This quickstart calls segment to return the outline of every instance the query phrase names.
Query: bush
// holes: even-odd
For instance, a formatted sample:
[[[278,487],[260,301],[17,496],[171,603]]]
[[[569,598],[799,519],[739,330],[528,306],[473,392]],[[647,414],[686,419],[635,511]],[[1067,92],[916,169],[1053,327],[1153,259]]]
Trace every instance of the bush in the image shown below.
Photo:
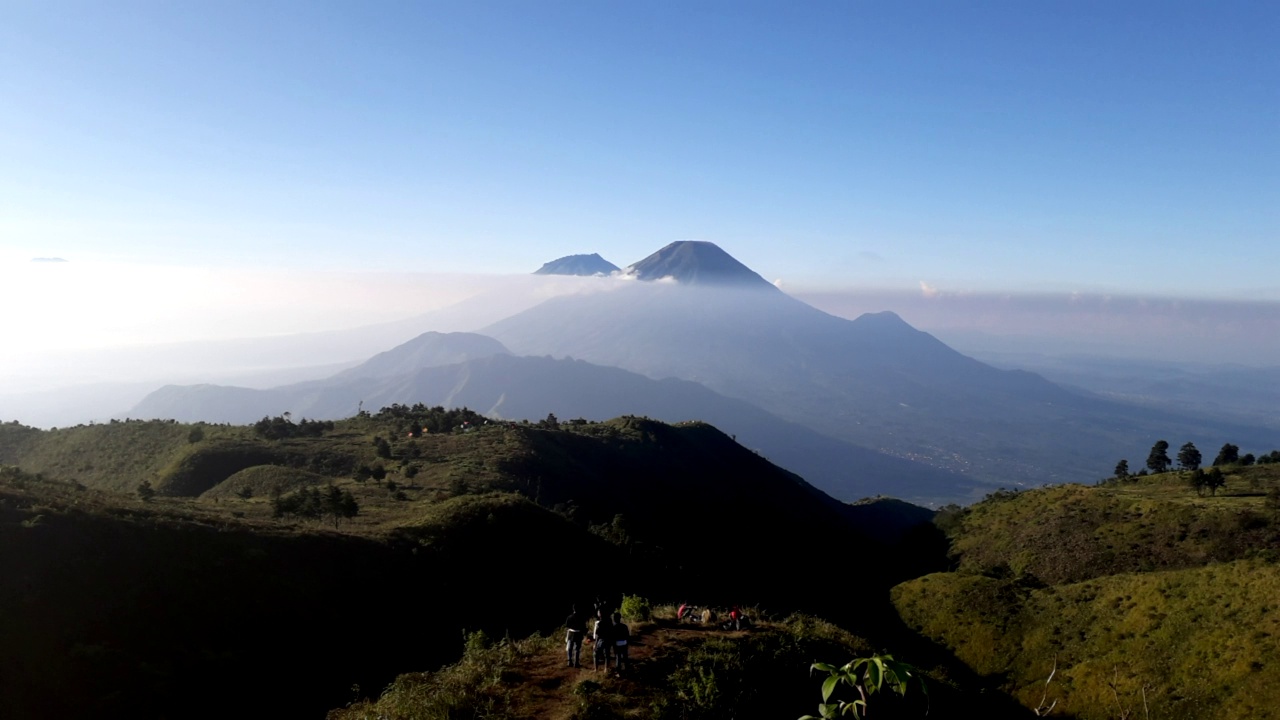
[[[639,596],[624,595],[622,601],[620,611],[624,618],[633,621],[649,621],[652,617],[652,609],[648,600]]]

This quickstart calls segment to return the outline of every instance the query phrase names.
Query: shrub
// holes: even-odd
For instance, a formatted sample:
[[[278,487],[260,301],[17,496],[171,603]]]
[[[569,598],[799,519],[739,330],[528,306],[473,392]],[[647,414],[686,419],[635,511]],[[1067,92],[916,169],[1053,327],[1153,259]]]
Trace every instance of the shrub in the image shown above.
[[[639,596],[629,595],[624,595],[622,601],[620,611],[625,619],[635,621],[649,621],[652,617],[652,609],[648,600]]]

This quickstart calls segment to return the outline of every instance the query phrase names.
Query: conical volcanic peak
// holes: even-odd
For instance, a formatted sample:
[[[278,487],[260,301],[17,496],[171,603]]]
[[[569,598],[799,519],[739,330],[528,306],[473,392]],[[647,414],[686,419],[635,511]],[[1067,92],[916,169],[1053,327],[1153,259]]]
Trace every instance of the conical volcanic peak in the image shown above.
[[[774,287],[769,282],[711,242],[701,241],[676,241],[627,268],[626,273],[641,280],[653,281],[671,278],[683,284],[746,287]]]
[[[564,275],[587,276],[607,275],[620,270],[617,266],[605,260],[598,254],[579,254],[562,257],[545,264],[533,274],[552,275]]]

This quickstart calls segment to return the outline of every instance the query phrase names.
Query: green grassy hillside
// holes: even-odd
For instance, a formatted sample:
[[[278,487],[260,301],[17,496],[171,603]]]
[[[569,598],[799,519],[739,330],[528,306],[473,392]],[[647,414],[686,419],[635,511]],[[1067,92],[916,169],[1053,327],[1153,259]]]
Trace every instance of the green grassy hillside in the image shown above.
[[[1014,493],[999,493],[965,510],[951,510],[938,518],[950,533],[956,572],[927,575],[894,587],[891,598],[905,624],[945,646],[980,675],[994,679],[1031,709],[1057,701],[1056,713],[1086,720],[1121,717],[1280,718],[1280,615],[1280,511],[1273,491],[1280,482],[1280,467],[1226,467],[1226,485],[1214,495],[1199,495],[1188,482],[1189,474],[1168,473],[1087,487],[1071,485]]]
[[[1011,580],[953,573],[929,575],[897,586],[892,597],[906,624],[952,648],[960,659],[980,673],[1003,678],[1006,689],[1030,707],[1038,706],[1056,661],[1057,672],[1047,687],[1048,703],[1058,699],[1058,714],[1089,720],[1107,720],[1118,717],[1246,719],[1280,717],[1280,612],[1280,569],[1271,563],[1245,560],[1182,570],[1117,575],[1044,588],[1030,588]]]
[[[1016,575],[1029,574],[1048,584],[1076,581],[1117,573],[1181,568],[1258,556],[1275,559],[1280,548],[1280,519],[1267,503],[1266,491],[1280,484],[1280,464],[1230,469],[1225,473],[1226,486],[1213,495],[1197,495],[1183,473],[1167,473],[1093,487],[1066,485],[1016,493],[999,493],[959,514],[953,521],[953,550],[962,572],[992,573],[1004,568]]]
[[[108,717],[162,714],[160,708],[183,706],[193,716],[296,714],[341,706],[354,683],[373,693],[400,672],[456,660],[460,631],[482,629],[497,637],[549,630],[561,622],[570,604],[641,588],[656,598],[689,598],[707,604],[763,603],[780,611],[808,610],[879,629],[891,580],[911,572],[886,543],[860,532],[862,524],[901,538],[909,512],[875,523],[875,508],[842,506],[703,423],[670,426],[631,416],[604,423],[479,423],[460,412],[404,409],[323,425],[273,421],[260,428],[129,422],[45,431],[6,425],[0,435],[0,514],[0,639],[0,703],[15,717]],[[309,487],[327,495],[330,487],[359,503],[355,518],[275,517],[278,503]],[[836,593],[822,579],[830,567],[830,548],[862,548],[858,593]],[[288,666],[290,683],[244,683],[244,677],[267,678]],[[181,703],[189,697],[212,697],[197,710]],[[152,498],[136,492],[144,480],[159,492]]]

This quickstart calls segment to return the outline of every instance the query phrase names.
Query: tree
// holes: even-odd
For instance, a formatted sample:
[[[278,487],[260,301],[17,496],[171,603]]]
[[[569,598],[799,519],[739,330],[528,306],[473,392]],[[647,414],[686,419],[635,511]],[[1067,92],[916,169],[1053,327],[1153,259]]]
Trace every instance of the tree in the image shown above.
[[[188,442],[192,444],[197,443],[203,440],[205,436],[204,429],[198,425],[193,427],[188,434]]]
[[[331,517],[335,528],[339,527],[341,520],[352,518],[358,514],[358,504],[351,493],[331,485],[324,500],[323,512]]]
[[[1192,471],[1188,479],[1188,483],[1198,494],[1202,496],[1206,487],[1206,475],[1202,469],[1198,468]]]
[[[1201,454],[1192,442],[1188,442],[1181,447],[1177,457],[1180,469],[1193,471],[1199,469],[1202,459]]]
[[[1162,473],[1167,472],[1171,465],[1171,461],[1167,453],[1169,446],[1168,442],[1164,440],[1160,440],[1155,443],[1151,450],[1146,463],[1146,467],[1150,469],[1153,473]]]
[[[1239,447],[1230,443],[1226,443],[1221,448],[1213,463],[1214,467],[1222,466],[1237,462],[1239,459]]]
[[[151,502],[157,493],[149,481],[144,480],[137,486],[136,491],[139,498],[144,502]]]
[[[1248,453],[1240,457],[1239,461],[1240,465],[1245,467],[1252,466],[1255,462],[1256,458],[1252,453]]]
[[[1218,467],[1211,467],[1209,471],[1205,474],[1205,486],[1209,489],[1211,494],[1216,496],[1216,491],[1225,486],[1225,479]]]
[[[1129,478],[1129,469],[1127,459],[1121,459],[1116,466],[1114,476],[1119,479],[1123,480]]]

